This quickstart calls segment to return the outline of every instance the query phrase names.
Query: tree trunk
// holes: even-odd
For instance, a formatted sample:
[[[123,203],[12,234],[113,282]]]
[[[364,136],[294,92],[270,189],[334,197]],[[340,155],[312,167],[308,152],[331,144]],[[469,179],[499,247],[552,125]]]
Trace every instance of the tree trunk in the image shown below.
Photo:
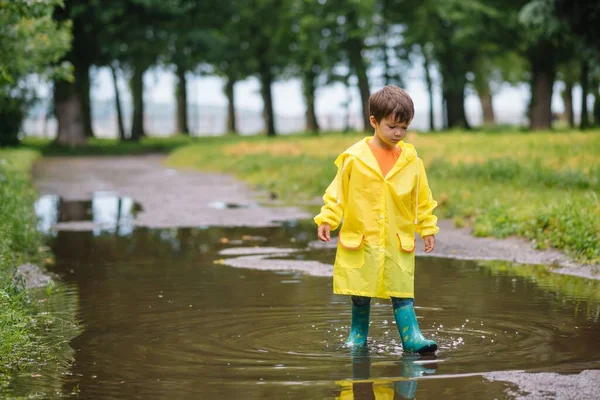
[[[581,87],[582,91],[581,98],[581,112],[580,129],[586,129],[590,127],[589,118],[588,104],[587,99],[589,91],[589,63],[585,60],[581,60]]]
[[[368,130],[370,126],[369,116],[369,103],[370,91],[367,73],[367,67],[362,54],[364,47],[363,40],[355,36],[351,36],[347,41],[347,45],[351,68],[355,73],[358,79],[358,86],[361,98],[363,117],[364,132]],[[358,26],[356,11],[353,9],[347,15],[347,24],[351,29],[359,27]]]
[[[570,82],[565,82],[565,88],[563,94],[563,98],[565,113],[565,117],[567,121],[570,128],[574,128],[575,126],[574,120],[573,101],[573,84]]]
[[[443,95],[442,97],[441,102],[442,103],[441,106],[442,114],[441,112],[442,118],[442,128],[443,130],[447,130],[448,128],[448,116],[446,100]]]
[[[464,106],[464,90],[466,83],[466,79],[464,79],[464,75],[458,75],[452,78],[452,82],[446,85],[446,77],[444,77],[444,82],[443,95],[446,107],[446,114],[447,128],[458,128],[471,129],[467,121]]]
[[[600,89],[598,89],[598,85],[596,85],[596,90],[594,94],[593,119],[594,118],[593,122],[596,127],[600,126]]]
[[[491,91],[488,86],[485,90],[478,91],[478,96],[481,104],[483,115],[483,126],[491,126],[495,125],[495,115],[493,107],[492,96]]]
[[[134,65],[131,83],[133,102],[133,116],[132,129],[130,138],[134,141],[138,141],[145,136],[144,123],[144,111],[143,88],[143,78],[146,68]]]
[[[344,78],[344,84],[346,92],[346,98],[343,104],[345,112],[344,119],[344,124],[343,133],[347,133],[351,131],[350,121],[351,115],[350,105],[351,103],[351,87],[349,81],[349,75]]]
[[[185,75],[186,71],[182,66],[177,66],[177,70],[176,72],[178,79],[176,94],[177,100],[177,132],[185,135],[189,135],[188,119],[187,104],[187,83]]]
[[[261,92],[264,104],[263,115],[265,126],[267,136],[276,136],[276,133],[274,121],[274,113],[272,99],[272,88],[273,76],[268,65],[261,61],[260,70]]]
[[[122,197],[118,197],[117,208],[116,223],[115,230],[115,234],[120,237],[122,210],[121,212],[122,204]]]
[[[531,88],[532,94],[529,114],[530,120],[530,130],[540,130],[551,129],[552,123],[551,101],[555,74],[555,63],[553,57],[553,48],[549,45],[540,45],[530,58],[532,77]]]
[[[315,84],[316,74],[311,70],[306,70],[303,74],[303,92],[306,104],[306,130],[313,133],[317,134],[319,131],[319,127],[316,115],[315,108]]]
[[[228,101],[227,126],[227,132],[230,134],[237,134],[235,102],[234,103],[235,98],[234,87],[236,82],[234,78],[228,76],[225,86],[224,90]]]
[[[444,101],[445,111],[445,127],[450,129],[457,128],[470,129],[466,116],[464,103],[465,99],[465,89],[467,82],[466,75],[470,65],[468,60],[475,58],[476,54],[467,52],[456,52],[450,39],[454,34],[456,27],[446,25],[442,20],[439,21],[444,27],[444,33],[439,37],[444,45],[436,51],[440,74],[442,78],[442,96]]]
[[[111,64],[110,67],[112,74],[115,93],[115,103],[117,114],[118,132],[120,141],[125,141],[126,139],[124,126],[123,121],[123,115],[121,105],[120,96],[120,92],[118,86],[118,78],[116,68],[115,66]]]
[[[56,117],[58,124],[58,133],[55,142],[60,145],[65,145],[71,147],[81,146],[87,144],[87,137],[85,133],[85,128],[82,116],[83,115],[81,103],[75,84],[60,80],[62,81],[55,81],[54,88],[54,106]]]
[[[442,94],[445,106],[446,128],[459,128],[470,129],[466,116],[464,105],[464,94],[466,83],[466,72],[460,64],[461,60],[457,60],[455,53],[450,52],[440,57],[440,72],[442,76]]]
[[[92,216],[88,212],[92,207],[92,201],[65,201],[59,199],[58,204],[58,211],[57,222],[62,222],[85,221],[92,220]]]
[[[363,46],[359,39],[349,39],[350,53],[350,63],[358,78],[358,86],[361,98],[364,131],[368,130],[370,126],[369,117],[369,102],[370,92],[366,66],[361,53]]]
[[[389,31],[388,18],[380,18],[379,33],[379,38],[381,45],[383,69],[384,85],[388,85],[392,83],[393,76],[392,75],[392,69],[390,63],[390,58],[388,54],[388,45],[390,36]],[[389,14],[391,10],[390,4],[390,0],[378,0],[379,9],[380,15],[385,16]]]
[[[90,89],[90,66],[84,63],[78,62],[74,62],[74,72],[76,89],[81,102],[82,115],[85,133],[87,137],[94,137],[92,122],[91,112]]]
[[[426,83],[429,97],[429,123],[430,131],[435,131],[434,110],[434,102],[433,85],[433,81],[430,72],[430,65],[431,63],[430,56],[427,52],[426,49],[422,49],[424,60],[424,67]]]

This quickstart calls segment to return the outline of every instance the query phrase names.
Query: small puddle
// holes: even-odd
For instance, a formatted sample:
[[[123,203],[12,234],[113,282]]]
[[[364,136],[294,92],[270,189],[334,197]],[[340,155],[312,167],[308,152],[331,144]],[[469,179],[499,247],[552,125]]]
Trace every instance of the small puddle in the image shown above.
[[[243,208],[248,209],[256,208],[260,207],[256,204],[251,203],[247,204],[232,203],[221,201],[217,201],[219,202],[212,202],[207,204],[207,207],[221,210],[226,209],[239,209]]]
[[[506,398],[510,383],[485,379],[487,372],[523,370],[568,373],[600,368],[600,302],[596,296],[598,285],[569,276],[570,291],[559,292],[509,270],[475,262],[428,257],[417,259],[416,308],[424,334],[439,341],[440,353],[427,357],[403,355],[389,301],[374,301],[368,351],[351,351],[342,347],[349,330],[351,307],[348,297],[332,295],[331,276],[310,276],[310,269],[287,268],[293,262],[332,265],[334,249],[308,249],[316,231],[311,220],[267,228],[136,229],[127,235],[97,235],[92,231],[57,231],[51,245],[57,261],[51,270],[76,289],[83,332],[70,343],[76,354],[71,372],[63,377],[63,393],[76,393],[83,398],[242,398],[331,399],[414,398],[425,399],[454,398]],[[247,257],[262,257],[279,262],[280,268],[261,268],[226,264]]]
[[[73,201],[65,200],[56,195],[45,195],[40,197],[34,206],[39,219],[39,229],[46,233],[51,233],[54,228],[67,229],[83,229],[87,227],[97,234],[103,232],[128,234],[133,231],[135,215],[142,210],[142,206],[129,197],[119,196],[110,192],[95,192],[91,200]]]

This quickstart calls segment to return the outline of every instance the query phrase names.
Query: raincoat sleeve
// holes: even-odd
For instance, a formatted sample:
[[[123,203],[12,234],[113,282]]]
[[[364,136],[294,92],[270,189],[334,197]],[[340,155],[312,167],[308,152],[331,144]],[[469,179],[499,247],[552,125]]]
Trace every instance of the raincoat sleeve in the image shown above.
[[[415,189],[418,190],[418,202],[416,224],[415,230],[422,238],[429,235],[434,235],[438,233],[439,229],[437,226],[437,222],[438,218],[433,214],[433,210],[437,207],[438,203],[434,200],[431,192],[423,163],[421,159],[418,159],[419,176],[418,181],[418,187]]]
[[[347,158],[340,158],[335,161],[338,168],[337,174],[332,182],[326,190],[323,199],[324,203],[319,214],[314,219],[315,223],[319,226],[323,223],[329,224],[332,230],[338,229],[343,215],[344,200],[347,199],[349,181],[351,168],[349,168],[350,160]]]

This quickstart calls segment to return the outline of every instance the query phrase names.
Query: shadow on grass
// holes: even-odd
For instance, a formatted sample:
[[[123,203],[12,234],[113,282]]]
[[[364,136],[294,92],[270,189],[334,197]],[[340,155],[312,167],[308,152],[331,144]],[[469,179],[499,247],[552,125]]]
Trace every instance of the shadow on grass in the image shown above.
[[[131,155],[158,154],[166,154],[180,147],[199,142],[200,138],[178,135],[164,138],[144,138],[139,141],[128,141],[122,142],[116,139],[100,139],[94,138],[90,139],[87,145],[74,148],[55,144],[52,140],[33,138],[26,138],[22,143],[21,148],[27,148],[38,151],[44,156],[108,156]]]

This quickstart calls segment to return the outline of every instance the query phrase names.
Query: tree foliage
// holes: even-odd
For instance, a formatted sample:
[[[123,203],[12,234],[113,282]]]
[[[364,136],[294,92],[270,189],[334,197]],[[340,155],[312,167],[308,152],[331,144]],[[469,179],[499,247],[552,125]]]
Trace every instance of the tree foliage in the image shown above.
[[[18,143],[17,134],[28,106],[32,104],[35,98],[35,93],[27,83],[26,78],[32,74],[36,74],[51,78],[55,76],[70,78],[70,69],[68,64],[56,64],[68,49],[71,36],[69,23],[59,24],[51,18],[55,6],[61,6],[62,2],[58,0],[50,0],[35,2],[23,0],[0,0],[0,121],[0,146]]]
[[[531,89],[529,116],[531,129],[550,128],[552,119],[551,105],[552,87],[557,78],[571,88],[578,83],[593,95],[598,92],[599,34],[597,20],[600,10],[598,2],[576,2],[564,0],[253,0],[233,0],[228,2],[183,0],[48,0],[31,2],[27,0],[0,1],[0,82],[4,91],[16,89],[24,76],[33,73],[56,75],[57,71],[65,71],[57,61],[62,59],[74,66],[74,92],[63,85],[62,92],[78,95],[84,117],[89,115],[89,66],[110,66],[116,71],[121,68],[129,79],[134,102],[132,138],[144,136],[143,76],[145,72],[158,65],[166,66],[177,75],[178,121],[179,131],[187,132],[187,103],[186,76],[192,73],[215,74],[225,78],[224,90],[229,101],[228,130],[235,131],[234,85],[252,75],[259,79],[264,106],[265,131],[270,135],[276,134],[272,86],[278,79],[294,77],[301,80],[306,108],[306,128],[315,132],[319,130],[315,106],[319,87],[337,81],[358,86],[361,98],[363,119],[368,127],[368,98],[373,84],[407,84],[409,63],[416,61],[426,69],[426,81],[430,94],[435,90],[431,70],[439,71],[445,118],[448,127],[469,127],[464,102],[466,94],[472,89],[493,114],[492,97],[505,83],[529,82]],[[84,121],[88,132],[92,123]],[[565,102],[573,102],[566,94]],[[70,43],[70,52],[64,56]]]

